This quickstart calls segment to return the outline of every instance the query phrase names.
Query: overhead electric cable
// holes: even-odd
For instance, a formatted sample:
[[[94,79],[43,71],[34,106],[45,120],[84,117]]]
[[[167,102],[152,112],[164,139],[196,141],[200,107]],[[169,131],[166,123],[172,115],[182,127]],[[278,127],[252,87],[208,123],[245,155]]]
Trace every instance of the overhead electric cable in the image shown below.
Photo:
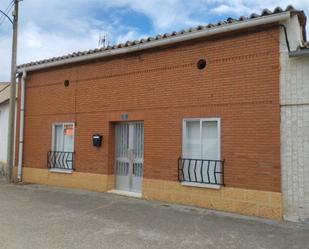
[[[0,24],[1,26],[4,22],[6,17],[8,18],[8,15],[10,11],[11,11],[14,6],[14,0],[12,0],[7,7],[3,13],[0,12],[0,14],[2,14],[0,18]]]

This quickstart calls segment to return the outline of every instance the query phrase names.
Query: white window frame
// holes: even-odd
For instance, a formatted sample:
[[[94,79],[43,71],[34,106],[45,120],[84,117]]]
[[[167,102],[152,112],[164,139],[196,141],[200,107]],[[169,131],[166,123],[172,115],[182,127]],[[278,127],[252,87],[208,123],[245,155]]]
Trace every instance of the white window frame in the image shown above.
[[[52,136],[51,147],[51,151],[54,151],[55,145],[55,127],[60,125],[64,128],[65,125],[73,125],[73,152],[72,150],[73,154],[75,150],[75,122],[58,122],[56,123],[52,123]],[[72,174],[73,172],[73,170],[71,169],[58,169],[54,168],[56,169],[49,169],[50,172],[57,173]]]
[[[184,157],[184,152],[186,136],[187,126],[186,127],[187,122],[194,121],[200,121],[200,141],[202,141],[202,122],[205,121],[215,121],[217,122],[218,136],[218,160],[221,160],[221,118],[215,117],[211,118],[184,118],[182,122],[182,157]],[[218,185],[203,183],[186,182],[182,182],[182,185],[186,186],[195,187],[209,188],[216,189],[220,189],[222,185]],[[202,154],[202,149],[203,151],[202,142],[201,144],[201,156]],[[211,160],[213,159],[211,158],[206,158]]]
[[[64,131],[64,126],[67,125],[73,125],[73,150],[72,152],[76,151],[75,150],[75,122],[56,122],[58,123],[53,123],[52,126],[52,139],[51,150],[54,151],[55,145],[55,128],[56,126],[60,126],[60,124],[63,128]]]
[[[186,123],[192,121],[200,121],[200,141],[202,141],[202,127],[201,123],[204,121],[217,121],[218,127],[218,153],[219,157],[218,160],[222,159],[221,158],[221,119],[219,118],[187,118],[183,119],[182,129],[183,129],[182,148],[182,155],[184,158],[184,149],[186,136],[186,132],[187,128]],[[202,142],[201,144],[201,155],[202,153]],[[213,158],[209,158],[207,159],[211,159]]]

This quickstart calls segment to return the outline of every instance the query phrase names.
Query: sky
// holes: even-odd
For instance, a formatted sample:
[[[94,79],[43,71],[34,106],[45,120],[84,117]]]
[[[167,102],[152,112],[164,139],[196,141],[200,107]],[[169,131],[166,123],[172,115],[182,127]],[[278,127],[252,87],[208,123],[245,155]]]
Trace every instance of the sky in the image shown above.
[[[99,47],[100,36],[106,36],[109,43],[113,44],[168,32],[177,31],[190,27],[211,23],[231,17],[247,16],[254,12],[259,13],[265,8],[272,10],[277,6],[283,8],[292,3],[295,8],[304,10],[309,16],[309,0],[296,0],[292,1],[280,0],[190,0],[48,0],[22,0],[20,4],[20,11],[18,41],[18,64],[58,56],[77,51],[82,51]],[[9,21],[0,15],[0,82],[9,81],[10,76],[12,26]],[[0,0],[0,9],[4,11],[12,0]]]

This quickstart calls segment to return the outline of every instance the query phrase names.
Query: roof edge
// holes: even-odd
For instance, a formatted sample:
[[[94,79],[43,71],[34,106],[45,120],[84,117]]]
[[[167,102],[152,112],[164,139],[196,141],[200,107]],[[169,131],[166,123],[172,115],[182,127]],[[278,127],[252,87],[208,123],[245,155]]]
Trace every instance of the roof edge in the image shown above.
[[[9,101],[9,96],[10,84],[8,83],[1,83],[0,86],[0,104],[2,104],[6,102],[7,101]]]
[[[31,65],[26,64],[18,66],[18,72],[20,73],[25,70],[29,72],[54,67],[60,66],[92,60],[130,53],[171,44],[187,41],[210,36],[223,33],[235,31],[268,24],[282,22],[288,19],[296,11],[284,11],[286,12],[277,13],[269,15],[257,17],[252,19],[247,19],[230,23],[220,25],[202,30],[197,30],[182,34],[168,37],[163,39],[153,40],[142,43],[135,44],[127,47],[122,47],[113,49],[109,49],[97,52],[87,54],[77,55],[75,53],[63,59],[62,57],[55,58],[48,60],[44,60]]]

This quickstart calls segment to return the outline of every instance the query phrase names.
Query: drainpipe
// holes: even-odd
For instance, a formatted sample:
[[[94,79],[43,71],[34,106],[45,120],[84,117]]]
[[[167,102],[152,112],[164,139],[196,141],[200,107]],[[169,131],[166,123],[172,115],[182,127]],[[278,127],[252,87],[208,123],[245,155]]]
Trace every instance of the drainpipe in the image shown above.
[[[27,75],[26,70],[23,70],[21,79],[21,83],[20,106],[20,117],[19,136],[19,146],[18,161],[18,165],[17,178],[18,182],[21,182],[22,180],[22,171],[23,153],[24,133],[24,117],[25,97],[25,83],[26,77]]]

